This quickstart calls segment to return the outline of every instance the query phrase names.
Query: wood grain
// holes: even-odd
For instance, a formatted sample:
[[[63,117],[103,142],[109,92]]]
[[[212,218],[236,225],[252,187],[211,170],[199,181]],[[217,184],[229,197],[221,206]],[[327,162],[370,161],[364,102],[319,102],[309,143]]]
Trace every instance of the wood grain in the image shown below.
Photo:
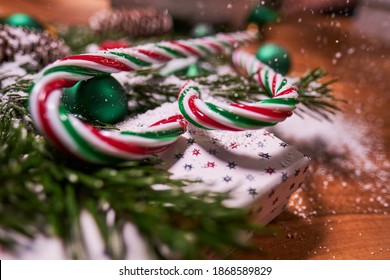
[[[343,155],[322,149],[325,144],[322,139],[317,139],[315,143],[302,143],[284,139],[312,158],[312,163],[303,187],[293,195],[288,210],[270,224],[282,232],[276,236],[253,236],[252,241],[255,246],[262,249],[264,253],[236,252],[229,257],[243,259],[390,259],[390,216],[388,215],[390,199],[389,155],[390,139],[389,113],[390,95],[386,92],[390,85],[390,46],[378,38],[371,38],[355,29],[353,18],[313,17],[302,15],[302,17],[286,19],[267,33],[266,41],[278,43],[286,47],[290,51],[293,61],[292,73],[300,75],[307,70],[320,66],[328,70],[330,78],[338,78],[332,89],[338,97],[346,99],[348,103],[343,105],[343,113],[339,114],[352,125],[344,131],[346,136],[359,126],[364,130],[359,141],[366,150],[366,159],[359,162],[352,161],[348,153]],[[368,167],[368,162],[374,166]]]

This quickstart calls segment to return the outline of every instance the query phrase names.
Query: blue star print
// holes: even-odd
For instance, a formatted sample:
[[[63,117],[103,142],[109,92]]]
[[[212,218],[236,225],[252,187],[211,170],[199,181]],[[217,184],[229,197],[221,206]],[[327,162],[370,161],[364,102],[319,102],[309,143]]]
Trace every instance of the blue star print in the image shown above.
[[[237,165],[234,161],[232,162],[228,162],[227,167],[229,167],[229,169],[235,169]]]

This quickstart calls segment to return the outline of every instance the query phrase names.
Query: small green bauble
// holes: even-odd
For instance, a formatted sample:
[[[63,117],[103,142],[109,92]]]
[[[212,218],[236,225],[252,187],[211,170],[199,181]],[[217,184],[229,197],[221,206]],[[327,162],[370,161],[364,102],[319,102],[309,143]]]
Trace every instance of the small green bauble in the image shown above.
[[[191,64],[188,68],[186,72],[186,77],[191,77],[191,78],[195,77],[199,77],[200,73],[198,65],[195,64]]]
[[[264,24],[269,24],[277,22],[279,16],[276,10],[262,5],[256,5],[250,12],[248,16],[247,21],[249,23],[254,23],[260,26]]]
[[[64,88],[64,92],[62,96],[62,103],[68,111],[72,113],[73,114],[80,114],[79,111],[79,107],[76,102],[76,98],[78,89],[82,82],[78,82],[77,84],[72,87],[66,88]]]
[[[283,48],[277,45],[273,44],[265,44],[259,48],[256,54],[256,57],[262,62],[266,64],[272,68],[277,72],[283,75],[287,74],[290,68],[290,56],[287,51]]]
[[[79,82],[73,87],[65,89],[64,93],[62,97],[62,101],[65,106],[71,113],[78,114],[90,121],[96,121],[104,123],[113,124],[123,120],[126,117],[128,110],[126,93],[124,89],[116,79],[111,76],[106,76],[102,77],[98,77]]]
[[[41,24],[34,18],[26,14],[22,13],[16,13],[11,15],[5,19],[4,24],[5,24],[17,27],[24,27],[32,29],[41,30],[43,29]]]
[[[191,32],[191,35],[194,37],[203,37],[212,35],[216,32],[215,31],[212,25],[207,23],[197,23],[193,28]]]

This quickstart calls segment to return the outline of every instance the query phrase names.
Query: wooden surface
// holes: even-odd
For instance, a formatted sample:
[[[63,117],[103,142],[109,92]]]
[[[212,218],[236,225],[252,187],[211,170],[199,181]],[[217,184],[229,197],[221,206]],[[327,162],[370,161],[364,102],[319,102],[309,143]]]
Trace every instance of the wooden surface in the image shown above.
[[[256,259],[260,258],[271,259],[390,259],[390,217],[389,213],[390,193],[389,161],[390,135],[389,115],[390,97],[388,90],[390,83],[390,49],[388,44],[360,33],[356,30],[353,18],[310,17],[304,16],[289,19],[274,27],[267,37],[267,41],[276,42],[288,48],[291,53],[293,62],[292,74],[302,74],[308,68],[320,66],[328,70],[330,78],[337,78],[338,82],[332,86],[337,97],[348,100],[348,104],[342,105],[343,111],[335,120],[348,122],[344,132],[338,128],[328,134],[336,132],[339,139],[348,138],[352,134],[360,137],[344,150],[351,149],[350,153],[341,154],[325,149],[327,139],[318,139],[314,142],[307,142],[283,139],[312,158],[312,163],[302,188],[292,196],[288,210],[271,223],[282,232],[277,236],[255,236],[252,240],[255,245],[264,250],[264,254],[241,252],[234,253],[231,258]],[[311,127],[303,126],[290,128],[297,129],[297,134]],[[367,156],[366,160],[357,160],[355,155],[360,153]],[[356,129],[361,129],[361,133],[356,133]],[[327,123],[326,128],[332,127]],[[362,151],[355,150],[362,147]]]
[[[340,139],[357,136],[350,148],[345,141],[339,144],[345,146],[345,153],[325,149],[327,138],[319,138],[314,141],[305,142],[301,140],[283,139],[312,158],[312,163],[304,185],[292,197],[287,211],[270,224],[281,232],[276,236],[254,236],[251,240],[257,246],[263,249],[264,253],[252,252],[235,252],[229,257],[243,259],[390,259],[390,183],[389,171],[390,167],[390,109],[390,50],[388,45],[375,38],[370,38],[356,30],[353,18],[345,18],[301,15],[289,18],[274,26],[267,36],[267,40],[281,44],[290,51],[293,65],[291,75],[301,75],[309,68],[320,66],[328,70],[330,78],[340,79],[333,87],[336,96],[350,101],[342,106],[344,111],[335,119],[335,123],[342,121],[347,123],[344,131],[329,129],[329,133],[336,133]],[[16,11],[29,12],[36,15],[42,20],[72,23],[86,22],[89,16],[97,10],[108,7],[107,1],[74,1],[36,1],[2,0],[0,4],[0,12],[3,16]],[[303,132],[307,126],[293,127],[297,133]],[[361,153],[363,158],[355,159]]]

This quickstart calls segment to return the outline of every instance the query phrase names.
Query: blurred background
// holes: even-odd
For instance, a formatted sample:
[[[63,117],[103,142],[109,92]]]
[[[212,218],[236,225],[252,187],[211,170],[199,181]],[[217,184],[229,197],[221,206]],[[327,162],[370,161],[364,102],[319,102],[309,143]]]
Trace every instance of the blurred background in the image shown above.
[[[0,17],[5,17],[10,14],[18,12],[25,12],[35,17],[42,22],[55,22],[69,24],[74,24],[87,23],[89,18],[93,13],[104,9],[134,6],[154,6],[160,8],[167,8],[174,17],[187,20],[190,22],[197,22],[220,23],[228,24],[234,28],[241,28],[250,9],[257,4],[264,4],[282,9],[284,15],[293,15],[299,13],[306,13],[310,14],[321,13],[337,13],[350,15],[354,15],[354,23],[358,29],[386,40],[390,40],[390,22],[389,18],[390,12],[390,0],[276,0],[221,0],[205,1],[201,0],[193,1],[161,0],[85,0],[81,1],[73,0],[37,0],[33,1],[25,0],[2,0],[0,4]]]

